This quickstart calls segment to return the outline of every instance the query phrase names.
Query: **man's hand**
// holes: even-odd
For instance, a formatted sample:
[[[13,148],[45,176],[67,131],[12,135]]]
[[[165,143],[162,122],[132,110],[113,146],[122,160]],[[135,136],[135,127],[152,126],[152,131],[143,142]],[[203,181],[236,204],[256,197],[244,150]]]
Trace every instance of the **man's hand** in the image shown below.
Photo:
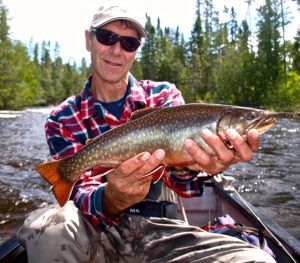
[[[106,176],[107,182],[104,193],[103,204],[104,214],[109,217],[115,217],[122,213],[130,206],[143,200],[149,191],[150,185],[152,180],[152,176],[145,176],[161,164],[165,157],[165,152],[159,148],[152,154],[145,152],[138,155],[124,162]],[[235,150],[229,149],[219,137],[208,130],[205,130],[202,136],[206,142],[215,152],[215,156],[211,156],[199,147],[193,140],[185,139],[185,147],[191,158],[192,164],[186,167],[192,170],[203,171],[212,174],[216,174],[225,170],[231,165],[239,162],[248,161],[252,159],[254,152],[258,150],[259,144],[259,135],[257,131],[253,129],[248,132],[246,141],[233,129],[226,131],[226,136]]]
[[[152,179],[152,176],[145,176],[157,167],[162,162],[165,157],[165,152],[159,148],[152,154],[145,152],[138,155],[124,162],[106,176],[107,178],[107,185],[106,183],[103,199],[103,204],[104,214],[109,217],[116,217],[132,205],[141,201],[145,198],[149,190]]]
[[[204,151],[192,140],[186,139],[185,143],[185,147],[191,157],[195,162],[195,163],[187,167],[192,170],[197,170],[206,172],[210,174],[216,174],[225,170],[231,165],[239,162],[248,161],[252,159],[254,152],[258,150],[259,146],[259,135],[257,130],[253,129],[248,132],[246,142],[235,130],[231,129],[226,131],[226,136],[233,147],[233,149],[229,149],[219,137],[207,129],[203,132],[202,136],[207,144],[213,149],[216,155],[215,156],[211,156]]]

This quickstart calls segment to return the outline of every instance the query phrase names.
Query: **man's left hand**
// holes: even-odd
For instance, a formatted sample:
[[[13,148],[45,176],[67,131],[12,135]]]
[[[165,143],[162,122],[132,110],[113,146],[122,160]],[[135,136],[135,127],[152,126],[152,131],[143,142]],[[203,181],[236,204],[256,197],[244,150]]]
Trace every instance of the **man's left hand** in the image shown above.
[[[257,130],[253,129],[248,132],[246,141],[236,130],[230,129],[226,131],[226,136],[230,143],[233,147],[233,149],[228,148],[221,139],[217,135],[213,134],[210,130],[206,129],[203,133],[202,136],[205,141],[211,148],[215,152],[215,156],[211,156],[198,146],[193,140],[189,139],[185,139],[185,147],[187,151],[195,162],[195,163],[186,167],[192,170],[197,170],[206,172],[210,174],[216,174],[221,172],[227,169],[231,165],[240,162],[248,161],[252,159],[254,152],[258,151],[260,140],[259,135]]]

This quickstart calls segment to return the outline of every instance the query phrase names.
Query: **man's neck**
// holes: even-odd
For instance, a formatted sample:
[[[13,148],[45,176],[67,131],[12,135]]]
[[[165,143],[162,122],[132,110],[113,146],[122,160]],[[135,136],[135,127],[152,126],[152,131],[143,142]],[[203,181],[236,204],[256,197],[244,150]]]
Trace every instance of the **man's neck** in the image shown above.
[[[104,102],[113,102],[118,100],[122,98],[126,93],[128,84],[128,80],[126,81],[122,81],[115,83],[106,82],[102,81],[96,81],[92,79],[91,91],[93,95],[97,98],[97,100]]]

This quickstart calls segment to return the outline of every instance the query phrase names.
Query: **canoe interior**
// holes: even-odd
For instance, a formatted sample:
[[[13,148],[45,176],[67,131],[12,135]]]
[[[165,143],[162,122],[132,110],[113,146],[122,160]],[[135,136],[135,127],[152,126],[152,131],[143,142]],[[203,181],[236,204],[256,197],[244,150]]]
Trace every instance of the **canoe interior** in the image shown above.
[[[253,227],[263,231],[267,240],[269,246],[273,251],[276,256],[276,262],[300,262],[300,241],[295,238],[282,227],[262,213],[261,211],[245,201],[237,192],[234,187],[234,178],[221,175],[219,179],[213,180],[205,184],[205,193],[202,197],[196,198],[181,198],[189,224],[202,227],[205,226],[216,217],[228,214],[238,223],[240,223],[246,226]],[[179,208],[179,218],[184,219],[179,206]],[[289,257],[285,252],[286,249],[289,254],[293,256],[294,260]],[[265,226],[270,230],[273,235],[269,234],[264,227]],[[272,237],[274,236],[279,242],[279,243]],[[254,216],[252,210],[255,214]]]
[[[265,229],[260,222],[262,221],[279,241],[280,243],[274,240],[273,236],[267,233],[265,234],[269,246],[273,251],[276,256],[276,262],[300,262],[300,241],[296,239],[280,226],[260,212],[260,211],[244,201],[241,197],[235,190],[233,186],[233,178],[223,176],[220,178],[206,183],[204,196],[199,198],[194,198],[182,199],[189,224],[201,227],[206,225],[216,217],[226,214],[229,214],[237,222],[250,227],[255,227],[261,230]],[[25,249],[20,244],[15,237],[13,237],[0,246],[0,263],[14,262],[15,263],[22,263],[27,262],[26,253]],[[184,219],[179,205],[179,218]],[[291,259],[288,254],[293,256],[294,260]],[[253,215],[252,211],[254,211],[256,216]],[[285,251],[287,249],[288,255]]]
[[[229,214],[235,221],[243,224],[249,226],[260,227],[260,224],[254,220],[252,216],[236,203],[236,201],[243,201],[238,199],[234,194],[233,188],[230,187],[228,191],[225,191],[222,185],[220,189],[215,182],[211,183],[206,183],[204,195],[202,197],[190,198],[182,198],[182,200],[188,219],[189,224],[194,225],[201,227],[206,226],[210,220],[211,221],[215,218],[225,214]],[[183,219],[180,207],[179,205],[179,218]]]

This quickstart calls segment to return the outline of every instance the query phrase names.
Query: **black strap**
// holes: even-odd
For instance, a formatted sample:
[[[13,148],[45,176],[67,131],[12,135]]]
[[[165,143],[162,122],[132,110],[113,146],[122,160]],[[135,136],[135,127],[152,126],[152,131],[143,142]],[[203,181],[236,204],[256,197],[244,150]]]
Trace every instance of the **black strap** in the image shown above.
[[[126,214],[137,215],[139,215],[147,217],[164,217],[172,219],[177,219],[177,205],[176,203],[164,201],[165,202],[154,202],[146,201],[148,202],[144,202],[138,203],[134,205],[127,209]]]
[[[88,139],[92,139],[93,137],[93,136],[90,124],[89,123],[89,119],[85,119],[82,121],[84,121],[87,131],[88,135]]]
[[[89,121],[89,119],[85,119],[83,120],[85,125],[85,126],[87,130],[88,135],[88,139],[92,139],[93,137],[92,129],[91,128]],[[79,111],[81,111],[81,97],[79,94],[75,99],[76,105]]]
[[[237,225],[237,226],[229,228],[228,230],[222,233],[223,234],[231,236],[234,236],[240,234],[240,233],[245,232],[249,234],[251,234],[251,233],[257,236],[261,247],[263,247],[264,241],[264,235],[262,231],[258,229],[253,227],[249,227],[241,225]]]

